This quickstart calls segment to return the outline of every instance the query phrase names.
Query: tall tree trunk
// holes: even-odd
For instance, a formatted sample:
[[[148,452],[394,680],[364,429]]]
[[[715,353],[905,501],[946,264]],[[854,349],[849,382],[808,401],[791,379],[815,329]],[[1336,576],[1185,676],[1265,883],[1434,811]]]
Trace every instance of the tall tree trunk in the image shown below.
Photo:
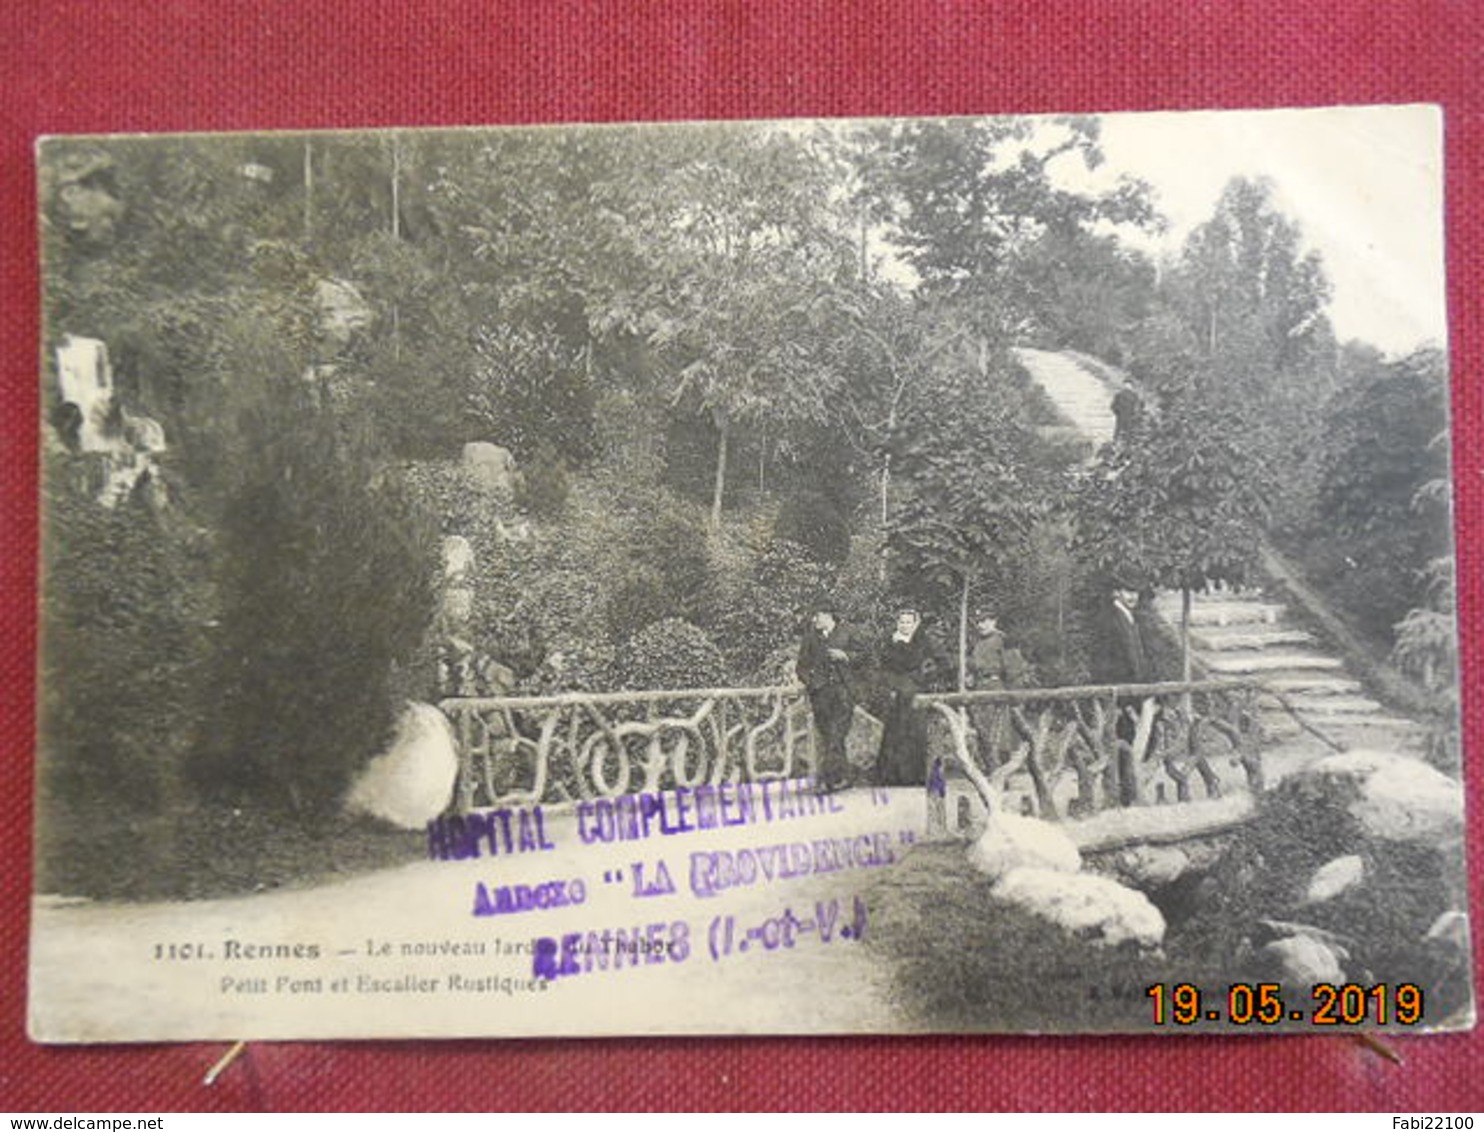
[[[880,480],[881,523],[884,530],[889,517],[888,506],[888,494],[890,475],[891,456],[888,452],[883,458]]]
[[[711,516],[711,525],[713,529],[719,529],[721,525],[722,507],[724,492],[728,451],[729,425],[724,415],[718,414],[718,425],[720,430]]]
[[[958,691],[963,693],[966,689],[967,662],[968,656],[968,631],[970,584],[970,574],[966,569],[963,573],[960,596],[958,646]]]
[[[1183,682],[1190,682],[1192,677],[1192,670],[1190,640],[1190,623],[1192,603],[1192,592],[1190,586],[1183,586],[1181,592],[1181,655],[1182,659],[1181,678]]]
[[[879,569],[879,579],[884,588],[887,582],[889,571],[889,549],[886,539],[886,528],[889,515],[888,510],[888,494],[890,478],[891,453],[886,453],[883,458],[880,479],[881,526],[882,536]]]

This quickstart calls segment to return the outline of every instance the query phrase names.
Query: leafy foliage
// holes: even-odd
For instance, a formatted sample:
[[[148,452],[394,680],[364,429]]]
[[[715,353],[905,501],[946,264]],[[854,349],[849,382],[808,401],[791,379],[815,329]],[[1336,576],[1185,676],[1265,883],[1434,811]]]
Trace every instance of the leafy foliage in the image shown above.
[[[775,538],[796,544],[817,562],[836,564],[842,563],[849,553],[851,533],[847,518],[835,503],[821,492],[805,490],[791,495],[784,502],[774,527]]]
[[[185,522],[157,513],[137,493],[112,510],[98,505],[88,463],[59,459],[48,468],[44,489],[44,586],[41,621],[39,778],[48,797],[74,814],[103,801],[134,813],[150,813],[181,798],[182,765],[197,738],[205,691],[197,674],[211,653],[212,592],[201,537]]]
[[[776,537],[745,559],[739,577],[722,578],[708,626],[728,659],[731,671],[743,678],[760,669],[771,654],[795,641],[814,603],[829,597],[831,574],[799,545]]]
[[[633,689],[680,689],[724,686],[728,681],[727,665],[721,652],[703,630],[678,618],[667,618],[646,627],[626,643],[622,662],[623,686]]]
[[[1045,504],[1046,484],[1032,474],[1027,456],[1032,439],[1007,409],[1008,367],[997,382],[963,376],[940,387],[939,402],[954,405],[952,416],[906,435],[897,448],[903,497],[886,530],[901,589],[926,595],[933,604],[954,608],[961,654],[966,644],[969,609],[975,594],[1002,582]]]
[[[365,436],[351,432],[290,381],[265,378],[259,409],[240,422],[244,440],[259,456],[245,465],[220,521],[221,605],[220,643],[214,682],[221,696],[219,723],[195,770],[204,788],[253,797],[275,809],[299,815],[321,814],[335,807],[356,770],[384,745],[398,709],[388,689],[397,668],[415,654],[431,621],[437,560],[431,535],[392,476],[378,467]]]
[[[540,517],[548,519],[558,517],[565,506],[570,490],[569,478],[565,460],[549,442],[542,442],[524,466],[515,493],[515,502],[518,508]]]
[[[1151,225],[1156,221],[1144,185],[1126,180],[1107,193],[1090,195],[1063,188],[1056,173],[1058,163],[1074,163],[1091,170],[1101,163],[1096,119],[1063,116],[1050,122],[1021,118],[905,122],[887,127],[890,138],[867,168],[864,192],[871,208],[922,280],[929,294],[962,309],[977,331],[995,337],[1035,326],[1064,297],[1029,285],[1034,275],[1025,271],[1041,240],[1076,241],[1100,223]]]
[[[1448,481],[1446,362],[1441,354],[1429,350],[1382,367],[1356,386],[1337,395],[1327,410],[1329,429],[1318,455],[1318,488],[1316,510],[1307,535],[1311,542],[1306,557],[1317,583],[1325,587],[1372,638],[1389,646],[1393,627],[1413,609],[1446,608],[1429,600],[1427,570],[1432,560],[1450,555],[1450,525],[1446,494],[1434,504],[1424,492],[1425,485]]]
[[[1216,581],[1243,585],[1257,555],[1267,509],[1262,471],[1236,441],[1233,426],[1189,395],[1174,397],[1159,419],[1128,439],[1105,448],[1090,471],[1073,485],[1078,548],[1090,565],[1107,578],[1131,589],[1199,590]]]
[[[61,532],[45,631],[60,712],[46,723],[71,771],[107,765],[139,785],[141,807],[175,789],[173,767],[199,744],[196,782],[242,791],[260,783],[277,811],[322,812],[420,678],[419,638],[436,605],[432,521],[474,546],[472,644],[514,667],[528,690],[737,682],[786,671],[804,608],[826,594],[863,636],[887,630],[890,600],[913,599],[941,626],[971,607],[993,608],[1043,681],[1083,679],[1090,645],[1078,597],[1113,572],[1141,585],[1190,586],[1243,577],[1265,523],[1305,543],[1310,568],[1357,610],[1403,668],[1446,687],[1452,596],[1443,531],[1445,387],[1440,356],[1396,364],[1332,342],[1323,269],[1264,183],[1235,181],[1161,278],[1118,235],[1159,225],[1144,187],[1131,181],[1099,195],[1068,188],[1102,160],[1095,119],[674,128],[51,142],[41,174],[48,335],[88,334],[108,341],[125,405],[163,423],[171,510],[93,513],[64,477],[49,482],[48,522]],[[1145,391],[1150,427],[1103,454],[1064,509],[1054,507],[1075,454],[1042,427],[1063,423],[1007,356],[1009,344],[1076,347],[1126,365]],[[496,440],[517,452],[528,526],[471,488],[451,457],[468,440]],[[154,712],[73,712],[80,680],[135,690]],[[367,317],[351,334],[331,333],[316,300],[328,284],[363,298]],[[99,576],[90,553],[117,544],[120,578]]]

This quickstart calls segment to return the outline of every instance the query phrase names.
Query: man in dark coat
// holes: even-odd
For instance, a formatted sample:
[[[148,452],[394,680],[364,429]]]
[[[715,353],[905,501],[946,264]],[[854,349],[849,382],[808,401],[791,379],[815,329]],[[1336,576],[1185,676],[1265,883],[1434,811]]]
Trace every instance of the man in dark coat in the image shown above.
[[[1112,399],[1111,410],[1115,419],[1114,441],[1124,441],[1130,439],[1138,428],[1143,408],[1142,402],[1137,393],[1128,386],[1122,386]]]
[[[1111,676],[1110,682],[1124,684],[1145,683],[1149,681],[1151,669],[1143,631],[1137,615],[1138,597],[1134,591],[1127,589],[1115,589],[1112,595],[1110,616]]]
[[[921,616],[916,610],[904,609],[898,615],[896,631],[886,643],[881,658],[882,674],[889,696],[883,721],[883,730],[876,768],[877,785],[921,785],[927,781],[927,737],[925,716],[914,707],[915,698],[946,666],[928,635],[923,629]]]
[[[1106,615],[1105,638],[1103,642],[1101,679],[1106,683],[1123,685],[1146,683],[1151,680],[1152,670],[1145,634],[1138,615],[1139,596],[1131,589],[1120,587],[1113,590]],[[1137,801],[1136,771],[1131,748],[1137,734],[1136,714],[1143,709],[1144,698],[1136,695],[1119,695],[1116,700],[1117,710],[1115,733],[1121,744],[1117,762],[1120,804],[1130,805]]]
[[[833,608],[822,606],[814,613],[810,627],[805,630],[796,664],[797,676],[806,688],[820,744],[818,775],[820,789],[831,793],[848,785],[851,776],[845,744],[853,721],[854,697],[849,680],[851,667],[859,662],[858,648],[840,625]]]

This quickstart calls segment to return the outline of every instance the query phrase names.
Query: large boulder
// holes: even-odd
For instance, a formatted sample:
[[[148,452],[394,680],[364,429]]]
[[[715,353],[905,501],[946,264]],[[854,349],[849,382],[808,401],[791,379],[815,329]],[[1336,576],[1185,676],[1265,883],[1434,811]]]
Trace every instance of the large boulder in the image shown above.
[[[1358,854],[1350,854],[1329,860],[1313,874],[1305,891],[1303,904],[1323,903],[1336,897],[1360,884],[1365,876],[1364,859]]]
[[[468,539],[459,535],[444,536],[442,547],[445,579],[452,584],[462,582],[474,567],[474,551]]]
[[[1105,877],[1040,868],[1016,868],[1005,874],[993,888],[993,895],[1057,926],[1072,936],[1103,946],[1134,945],[1148,950],[1160,947],[1167,926],[1159,910],[1142,894]]]
[[[452,727],[440,710],[427,704],[409,703],[399,718],[395,734],[387,750],[373,759],[353,784],[345,803],[348,812],[368,814],[405,829],[418,829],[443,812],[451,798],[458,772],[457,746]]]
[[[475,593],[470,586],[448,586],[443,592],[441,604],[441,614],[446,630],[453,632],[461,631],[467,628],[473,616]]]
[[[1191,867],[1191,857],[1182,849],[1175,846],[1140,844],[1126,848],[1116,855],[1114,866],[1121,879],[1134,888],[1147,892],[1164,888],[1179,879]]]
[[[325,278],[315,284],[314,298],[319,318],[319,330],[326,340],[341,348],[346,347],[356,333],[369,327],[374,320],[373,312],[358,288],[352,283],[341,279]]]
[[[1342,984],[1345,980],[1345,973],[1340,961],[1343,951],[1330,942],[1307,933],[1299,933],[1266,943],[1259,950],[1256,957],[1260,970],[1284,986],[1309,988],[1318,983]]]
[[[517,470],[514,458],[509,449],[489,442],[472,442],[464,445],[462,452],[462,466],[466,475],[473,484],[484,492],[507,499],[513,496],[516,485]]]
[[[969,849],[969,862],[980,872],[991,879],[998,879],[1015,870],[1028,869],[1066,874],[1077,873],[1081,867],[1081,855],[1072,840],[1055,825],[1033,818],[997,812],[990,816],[987,829]]]
[[[1460,784],[1415,757],[1378,751],[1356,750],[1324,757],[1292,774],[1286,788],[1305,790],[1322,805],[1346,809],[1367,836],[1387,841],[1434,843],[1463,833],[1463,796]]]

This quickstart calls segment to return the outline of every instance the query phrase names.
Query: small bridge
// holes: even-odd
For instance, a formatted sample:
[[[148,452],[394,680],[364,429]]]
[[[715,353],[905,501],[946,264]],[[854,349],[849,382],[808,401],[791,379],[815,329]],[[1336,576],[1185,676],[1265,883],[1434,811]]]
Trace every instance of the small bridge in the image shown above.
[[[1143,829],[1185,829],[1175,814],[1183,804],[1228,801],[1223,807],[1201,809],[1195,824],[1230,824],[1250,813],[1250,801],[1268,782],[1264,758],[1275,742],[1266,724],[1275,710],[1334,750],[1341,747],[1303,719],[1287,695],[1257,680],[1221,679],[1139,685],[1107,685],[920,695],[914,705],[928,716],[928,749],[923,760],[929,835],[973,837],[993,811],[1008,809],[1084,827],[1092,842],[1119,835],[1093,832],[1107,826],[1135,840]],[[454,725],[459,741],[458,810],[563,804],[630,794],[815,776],[817,751],[807,699],[801,685],[523,697],[453,698],[439,704]]]

